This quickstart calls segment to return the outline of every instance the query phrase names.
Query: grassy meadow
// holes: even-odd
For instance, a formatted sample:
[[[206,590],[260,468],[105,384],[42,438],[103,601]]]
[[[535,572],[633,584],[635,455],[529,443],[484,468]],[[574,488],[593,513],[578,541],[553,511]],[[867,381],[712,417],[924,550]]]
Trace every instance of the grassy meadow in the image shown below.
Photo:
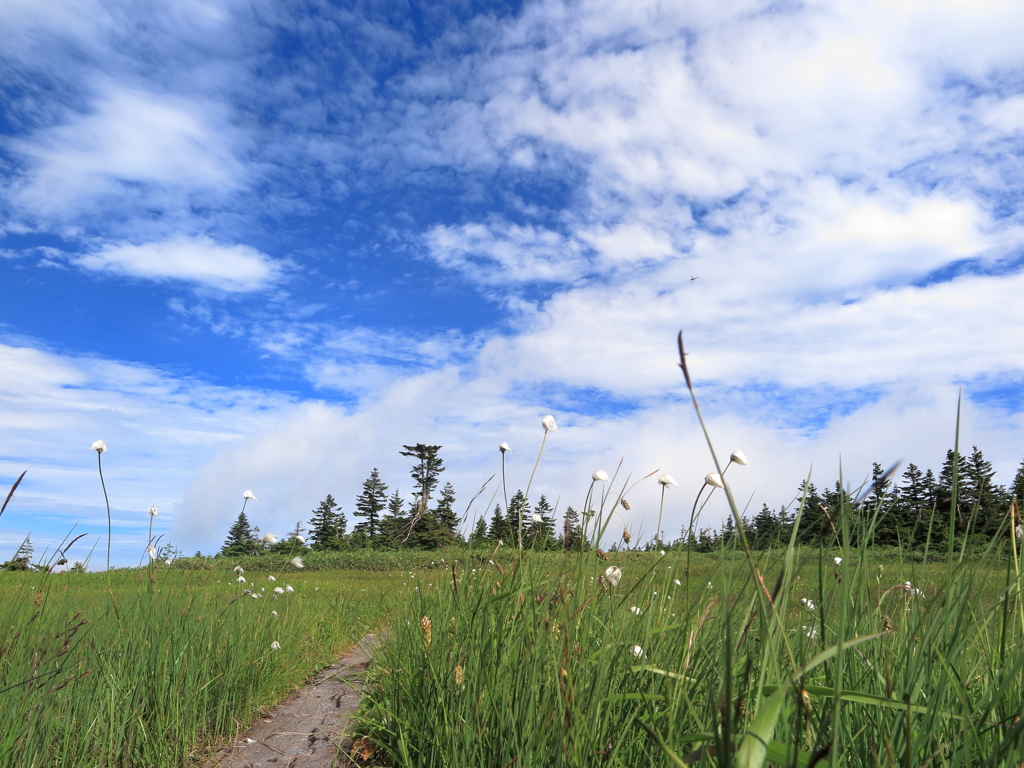
[[[363,700],[360,744],[381,763],[408,766],[574,766],[599,765],[810,766],[1020,766],[1024,696],[1024,609],[1019,599],[1020,578],[1007,538],[972,559],[953,551],[931,561],[915,562],[869,550],[799,548],[763,553],[751,563],[738,548],[713,555],[692,555],[688,575],[686,553],[615,553],[602,560],[594,553],[555,557],[528,553],[513,566],[456,567],[446,579],[411,587],[389,625],[392,640],[379,651],[372,685]]]
[[[195,765],[208,749],[231,737],[308,676],[334,659],[369,629],[379,625],[389,605],[389,596],[403,583],[399,575],[350,571],[301,572],[293,567],[271,573],[246,571],[243,584],[227,563],[222,570],[200,571],[168,567],[116,570],[106,574],[0,572],[0,717],[5,724],[0,737],[0,766],[91,766],[158,767]]]

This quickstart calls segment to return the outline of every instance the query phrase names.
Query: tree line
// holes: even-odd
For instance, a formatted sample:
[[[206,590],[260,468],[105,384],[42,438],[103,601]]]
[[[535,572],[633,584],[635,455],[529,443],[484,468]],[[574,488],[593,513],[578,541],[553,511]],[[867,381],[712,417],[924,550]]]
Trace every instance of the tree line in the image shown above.
[[[950,514],[952,510],[954,467],[957,479],[957,502],[954,519],[955,537],[983,546],[1007,524],[1012,500],[1024,506],[1024,460],[1009,487],[993,483],[995,472],[978,447],[974,446],[969,454],[958,454],[949,449],[938,477],[930,469],[923,471],[914,463],[909,463],[898,479],[886,478],[882,465],[874,462],[869,494],[860,506],[853,504],[858,493],[845,489],[839,480],[832,487],[819,490],[813,483],[802,481],[792,504],[773,509],[766,504],[752,517],[741,517],[749,543],[756,549],[776,548],[788,544],[801,502],[803,509],[796,540],[803,544],[827,543],[836,533],[841,508],[857,516],[862,523],[879,513],[870,544],[878,546],[898,546],[911,549],[942,545],[948,541]],[[689,533],[690,543],[699,550],[710,550],[724,542],[729,544],[739,536],[731,515],[720,529],[703,529]],[[855,525],[851,527],[852,544],[857,545],[868,526]],[[677,545],[685,544],[689,532],[684,528]]]

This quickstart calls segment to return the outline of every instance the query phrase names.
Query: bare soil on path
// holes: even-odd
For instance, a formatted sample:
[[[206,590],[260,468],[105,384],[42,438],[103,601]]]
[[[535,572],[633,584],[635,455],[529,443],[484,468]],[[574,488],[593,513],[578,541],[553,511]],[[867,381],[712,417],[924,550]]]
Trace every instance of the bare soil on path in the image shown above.
[[[351,721],[359,705],[366,671],[380,638],[371,633],[364,636],[356,646],[333,664],[322,670],[268,714],[263,716],[229,746],[224,748],[207,764],[207,768],[331,768],[356,765],[340,748],[351,736]]]

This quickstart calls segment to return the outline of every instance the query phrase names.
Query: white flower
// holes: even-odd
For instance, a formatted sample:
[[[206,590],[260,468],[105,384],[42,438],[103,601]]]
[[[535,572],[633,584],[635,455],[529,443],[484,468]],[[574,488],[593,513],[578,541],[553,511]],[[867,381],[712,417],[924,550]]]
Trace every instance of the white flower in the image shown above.
[[[302,536],[297,534],[294,538],[300,543],[304,544],[307,540]]]
[[[603,470],[598,470],[593,473],[592,477],[595,482],[610,482],[611,479],[607,473]]]
[[[673,583],[678,586],[681,586],[681,582],[678,578],[674,578],[676,579],[673,579]]]
[[[295,591],[294,590],[293,588],[290,584],[285,586],[285,591],[290,593]]]
[[[640,658],[643,656],[643,652],[642,647],[638,645],[634,645],[632,649],[632,652],[635,658]]]
[[[503,542],[500,538],[497,543],[498,548],[499,547],[503,546]]]
[[[816,626],[807,627],[806,625],[801,628],[805,631],[806,636],[811,639],[817,639],[818,631]]]
[[[502,453],[510,452],[511,450],[507,442],[503,442],[499,444],[499,451]]]
[[[657,482],[663,486],[678,486],[679,485],[670,474],[664,474],[659,477]]]
[[[540,515],[535,513],[531,517],[532,522],[537,523],[542,523],[543,519]]]
[[[749,462],[745,455],[742,451],[737,449],[732,452],[730,459],[731,462],[734,462],[745,466],[749,466]]]
[[[157,517],[158,515],[158,511],[156,506],[151,506],[148,510],[148,514],[152,517]]]
[[[281,646],[279,642],[274,640],[271,644],[271,649],[274,650],[280,650]]]
[[[102,440],[98,440],[92,443],[91,449],[99,453],[105,452],[107,449],[105,442]]]
[[[238,565],[233,569],[235,573],[240,574],[244,573],[244,568],[243,570],[242,566]]]
[[[631,606],[629,610],[630,610],[630,612],[637,616],[638,616],[642,615],[642,611],[639,607],[635,606]]]
[[[253,599],[257,599],[263,596],[262,595],[262,594],[258,592],[254,592],[256,593],[251,593],[250,595]]]
[[[171,565],[173,559],[169,558],[165,560],[165,564],[169,566]]]
[[[713,585],[712,582],[708,581],[706,587],[708,589],[713,589]]]
[[[275,594],[284,594],[285,592],[284,588],[279,587],[275,587],[273,591],[274,591]]]
[[[722,477],[719,473],[710,473],[705,476],[705,484],[724,489],[724,483]]]
[[[659,555],[660,557],[664,557],[666,554],[664,550],[660,550]]]
[[[298,568],[305,568],[301,558],[297,556],[291,560],[290,564]]]
[[[275,618],[279,615],[278,614],[277,611],[271,611],[271,616]]]
[[[836,566],[839,566],[842,562],[843,559],[840,557],[834,557],[834,562]]]
[[[805,598],[801,598],[800,603],[805,608],[812,613],[815,609],[813,602]]]
[[[545,431],[558,431],[556,423],[553,416],[548,415],[543,418],[541,423]]]
[[[622,572],[620,568],[616,566],[609,566],[605,571],[604,575],[609,584],[613,587],[617,586],[622,576]]]
[[[251,490],[246,490],[243,494],[243,499],[257,501],[256,498]]]
[[[157,560],[157,550],[151,545],[147,545],[147,551],[151,560]]]
[[[269,575],[268,578],[269,581],[276,581],[276,577],[272,575]]]
[[[246,583],[246,578],[245,580],[244,576],[239,575],[237,579],[238,584],[239,583]]]
[[[266,533],[262,538],[262,543],[269,545],[273,545],[278,543],[278,537],[271,533]]]
[[[1019,540],[1024,540],[1024,524],[1019,524],[1015,529],[1015,537]]]

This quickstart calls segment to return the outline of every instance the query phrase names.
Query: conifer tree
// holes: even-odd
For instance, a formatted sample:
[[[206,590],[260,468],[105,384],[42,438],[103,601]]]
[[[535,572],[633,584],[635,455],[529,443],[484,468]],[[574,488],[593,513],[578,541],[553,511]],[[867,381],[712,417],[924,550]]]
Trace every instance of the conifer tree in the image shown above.
[[[341,549],[343,545],[343,539],[348,522],[330,493],[313,513],[313,517],[309,520],[310,536],[313,542],[311,548],[315,551],[332,551]]]
[[[1011,497],[1017,500],[1019,511],[1024,507],[1024,461],[1023,459],[1016,473],[1010,489]]]
[[[442,489],[435,515],[437,524],[445,540],[444,545],[453,542],[459,539],[458,529],[459,519],[454,509],[456,498],[453,486],[448,481]]]
[[[404,511],[404,501],[398,488],[394,492],[388,500],[386,515],[381,519],[378,539],[379,543],[389,547],[399,546],[405,536],[409,521]]]
[[[503,514],[500,504],[496,504],[494,511],[492,515],[488,532],[488,538],[496,543],[499,539],[507,544],[511,544],[511,527],[508,520]]]
[[[470,537],[470,543],[478,545],[487,541],[487,524],[485,519],[482,516],[477,519],[473,532]]]
[[[510,538],[513,539],[513,545],[519,547],[521,543],[518,541],[519,531],[524,530],[524,537],[526,526],[521,524],[528,520],[531,514],[531,510],[530,505],[522,490],[517,490],[509,502],[509,507],[507,519],[510,527]]]
[[[578,549],[582,547],[582,531],[580,527],[580,518],[579,514],[572,506],[568,506],[565,511],[563,525],[563,530],[561,542],[563,549],[568,550]]]
[[[532,521],[532,513],[529,519],[529,524],[524,529],[524,536],[530,548],[542,550],[549,549],[556,543],[553,535],[554,527],[554,521],[553,510],[543,493],[539,499],[533,513],[541,517],[541,522]]]
[[[256,547],[254,532],[243,510],[229,530],[227,538],[220,551],[223,556],[235,557],[250,554]]]
[[[365,519],[356,524],[354,530],[366,534],[371,540],[379,533],[380,521],[387,504],[387,487],[381,479],[377,468],[373,468],[369,477],[364,481],[362,492],[357,498],[354,516]]]

